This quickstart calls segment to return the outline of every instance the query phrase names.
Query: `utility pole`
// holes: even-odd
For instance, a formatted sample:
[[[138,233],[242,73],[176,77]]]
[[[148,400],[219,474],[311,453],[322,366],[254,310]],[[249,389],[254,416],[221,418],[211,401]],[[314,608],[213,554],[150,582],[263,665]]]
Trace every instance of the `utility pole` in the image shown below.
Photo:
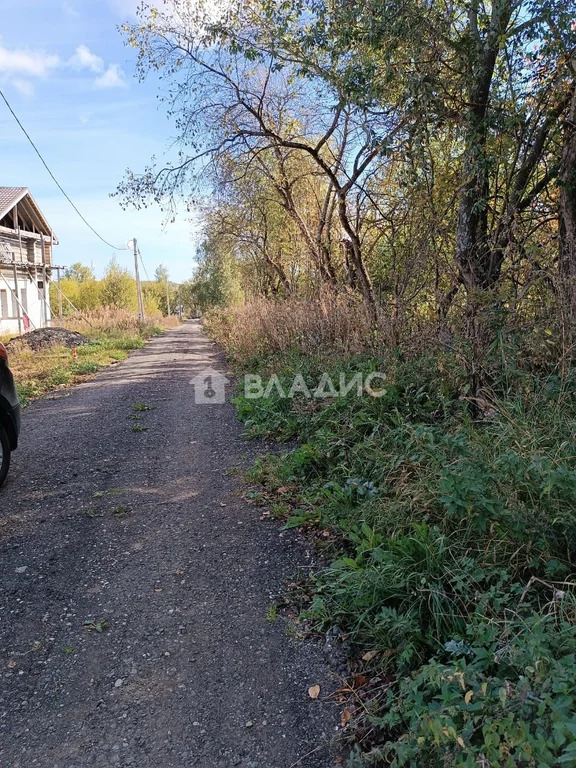
[[[166,285],[165,283],[166,290],[167,312],[167,316],[171,316],[170,296],[169,283],[168,276],[167,274],[166,281]]]
[[[137,288],[138,306],[138,317],[141,322],[145,319],[144,306],[140,276],[138,258],[139,255],[137,241],[135,237],[132,242],[133,246],[135,265],[135,271]]]

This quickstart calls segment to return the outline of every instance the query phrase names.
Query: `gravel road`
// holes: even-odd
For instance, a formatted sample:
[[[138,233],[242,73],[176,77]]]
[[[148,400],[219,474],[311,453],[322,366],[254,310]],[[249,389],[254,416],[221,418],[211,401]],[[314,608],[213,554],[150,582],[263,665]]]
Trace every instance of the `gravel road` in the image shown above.
[[[242,500],[240,472],[263,447],[244,441],[231,404],[196,405],[191,379],[207,367],[225,372],[223,357],[196,322],[189,322],[152,341],[125,362],[76,387],[35,402],[24,413],[22,438],[7,485],[0,492],[0,765],[7,768],[99,766],[137,766],[141,768],[327,768],[333,764],[329,744],[335,735],[338,713],[328,695],[338,686],[318,646],[290,638],[284,620],[266,621],[267,608],[282,591],[283,580],[312,562],[306,543],[296,535],[281,532],[276,524],[259,520],[259,511]],[[313,683],[321,686],[320,698],[312,701],[306,692]]]

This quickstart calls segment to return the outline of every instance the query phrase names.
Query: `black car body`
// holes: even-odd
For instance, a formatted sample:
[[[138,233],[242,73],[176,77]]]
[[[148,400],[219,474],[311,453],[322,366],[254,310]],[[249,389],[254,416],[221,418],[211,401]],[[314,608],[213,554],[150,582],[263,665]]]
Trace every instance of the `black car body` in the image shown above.
[[[5,347],[0,343],[0,486],[4,482],[10,463],[11,452],[17,448],[20,429],[20,406],[13,377],[8,365],[8,357]]]

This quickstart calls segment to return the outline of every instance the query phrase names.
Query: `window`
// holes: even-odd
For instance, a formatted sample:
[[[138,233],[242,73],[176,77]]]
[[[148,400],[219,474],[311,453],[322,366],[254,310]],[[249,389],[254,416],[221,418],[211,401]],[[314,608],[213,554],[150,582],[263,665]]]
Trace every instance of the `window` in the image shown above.
[[[0,290],[0,318],[8,318],[8,299],[6,290]]]
[[[24,312],[28,313],[27,312],[27,289],[19,287],[18,294],[18,298],[15,292],[11,290],[11,310],[12,312],[11,317],[16,318],[21,317],[23,313],[22,308],[24,308]]]

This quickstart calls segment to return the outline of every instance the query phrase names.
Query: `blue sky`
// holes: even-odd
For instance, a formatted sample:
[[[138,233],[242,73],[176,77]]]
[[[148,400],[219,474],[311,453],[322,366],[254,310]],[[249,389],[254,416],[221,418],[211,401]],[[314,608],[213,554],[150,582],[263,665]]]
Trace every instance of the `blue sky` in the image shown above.
[[[158,263],[166,264],[173,280],[184,280],[192,275],[195,247],[194,227],[184,209],[175,224],[164,225],[164,214],[154,205],[143,211],[123,211],[116,199],[109,199],[128,167],[141,171],[153,155],[161,158],[175,132],[157,101],[157,84],[153,79],[141,85],[134,77],[135,52],[125,46],[116,26],[133,18],[139,0],[19,0],[3,4],[0,34],[0,86],[60,182],[92,225],[109,241],[122,247],[134,236],[138,238],[144,261],[151,278]],[[0,101],[0,186],[28,186],[61,241],[55,252],[55,261],[63,266],[78,261],[91,264],[100,275],[115,252],[103,245],[83,224],[57,189],[5,106]],[[129,252],[117,252],[118,261],[125,266],[132,265]]]

